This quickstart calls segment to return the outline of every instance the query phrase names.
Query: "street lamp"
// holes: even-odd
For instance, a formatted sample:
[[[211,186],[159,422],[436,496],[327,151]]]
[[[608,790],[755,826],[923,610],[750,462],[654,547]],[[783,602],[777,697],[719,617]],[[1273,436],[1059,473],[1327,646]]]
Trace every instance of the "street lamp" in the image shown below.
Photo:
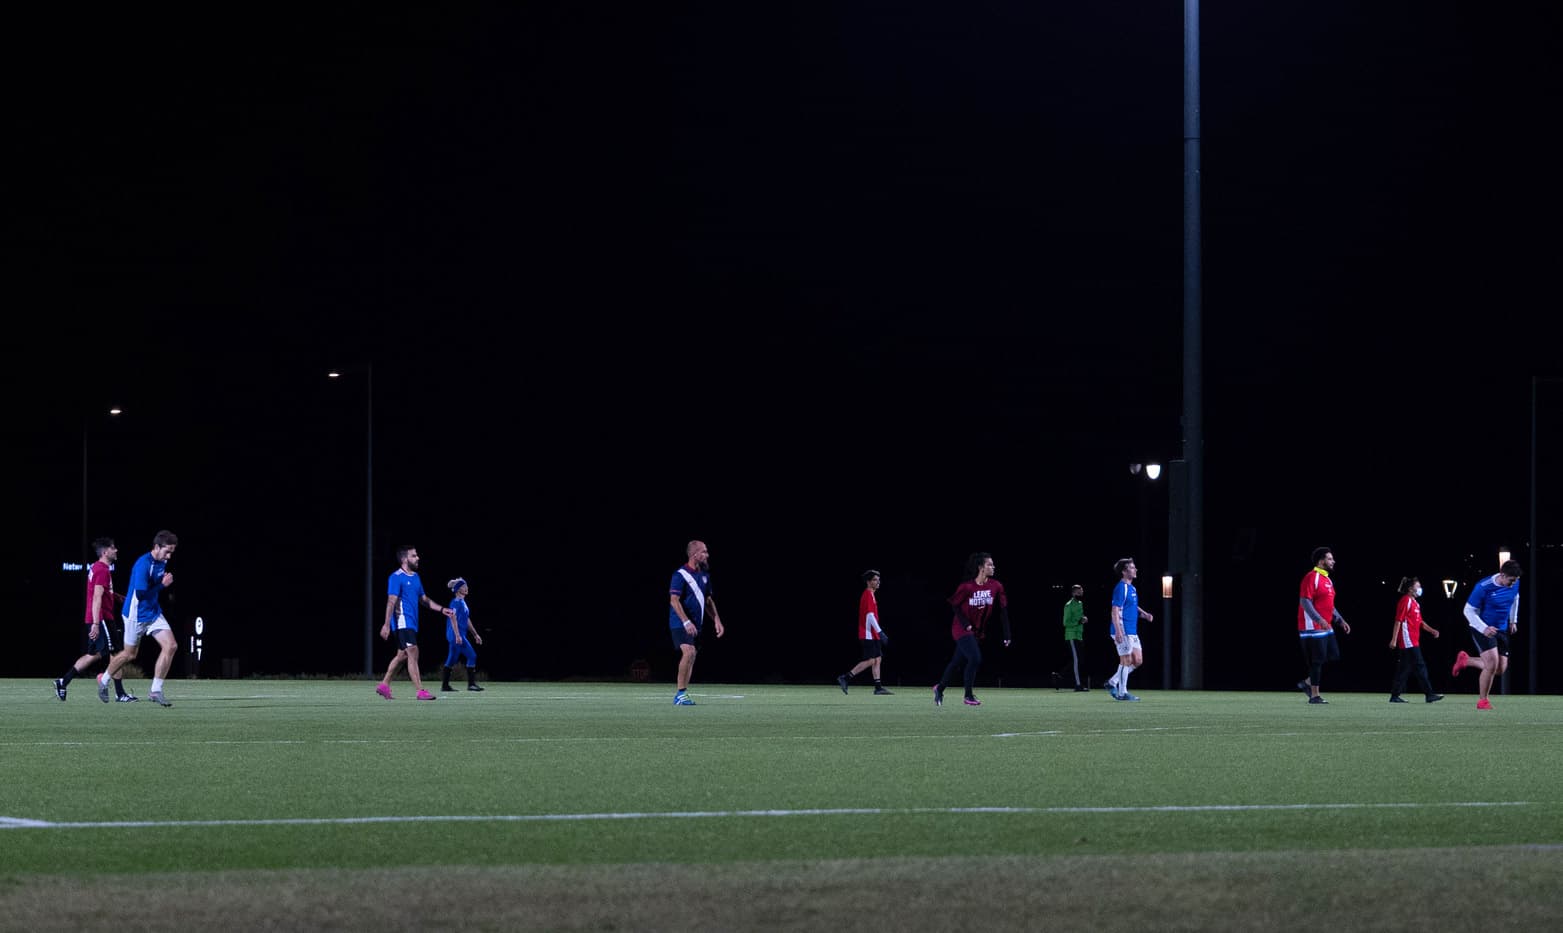
[[[366,477],[364,595],[364,672],[366,677],[374,677],[373,653],[373,643],[375,608],[373,577],[374,546],[373,529],[373,370],[372,361],[365,363],[366,433],[365,473]],[[341,379],[342,371],[328,371],[327,379]]]
[[[1170,630],[1171,626],[1171,609],[1174,585],[1174,577],[1170,574],[1163,574],[1161,578],[1162,612],[1162,656],[1163,690],[1168,691],[1172,689],[1171,644]]]
[[[81,554],[86,555],[90,546],[89,523],[89,441],[90,417],[83,414],[82,427],[82,507]],[[111,417],[116,417],[124,411],[118,406],[112,406],[106,412]]]

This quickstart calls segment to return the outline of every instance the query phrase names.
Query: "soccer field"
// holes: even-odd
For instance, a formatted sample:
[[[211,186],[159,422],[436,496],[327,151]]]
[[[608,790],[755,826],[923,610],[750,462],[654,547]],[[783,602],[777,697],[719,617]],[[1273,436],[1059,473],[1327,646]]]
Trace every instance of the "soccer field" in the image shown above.
[[[933,706],[929,690],[905,688],[886,698],[829,686],[695,685],[695,708],[673,708],[669,685],[497,683],[419,703],[403,681],[389,703],[365,681],[170,681],[172,706],[99,703],[89,680],[60,703],[45,680],[0,681],[6,728],[0,734],[0,928],[33,930],[152,929],[614,929],[1201,930],[1438,929],[1460,924],[1558,929],[1563,903],[1563,697],[1495,697],[1495,711],[1477,712],[1472,695],[1392,706],[1384,695],[1335,694],[1320,708],[1291,693],[1142,693],[1143,703],[1114,703],[1103,693],[987,689],[981,707]]]

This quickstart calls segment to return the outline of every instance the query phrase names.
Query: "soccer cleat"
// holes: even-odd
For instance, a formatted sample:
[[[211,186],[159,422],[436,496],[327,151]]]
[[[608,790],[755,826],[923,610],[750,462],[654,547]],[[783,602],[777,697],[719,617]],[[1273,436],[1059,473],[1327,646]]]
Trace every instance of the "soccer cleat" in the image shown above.
[[[848,677],[844,674],[837,677],[836,681],[844,694],[849,693],[848,684]]]
[[[1139,702],[1141,698],[1130,693],[1125,692],[1117,695],[1117,699],[1121,701],[1132,702]]]
[[[673,700],[673,705],[678,706],[692,706],[697,704],[691,699],[687,693],[681,692],[676,694]]]
[[[1389,699],[1389,703],[1406,703],[1407,701],[1397,694],[1398,695],[1392,695]]]
[[[873,692],[873,695],[893,695],[891,691],[880,686],[876,686]]]
[[[62,679],[55,679],[53,682],[54,689],[59,700],[64,701],[67,699],[67,688]]]
[[[474,682],[468,684],[466,689],[471,692],[482,692],[486,689]]]
[[[1440,701],[1446,697],[1442,694],[1433,694],[1427,696],[1425,702],[1430,703]]]
[[[973,696],[968,696],[963,698],[964,705],[973,706],[982,706],[981,701]]]
[[[171,707],[172,703],[166,700],[161,692],[154,691],[149,694],[149,698],[155,703],[164,707]]]
[[[1089,692],[1089,688],[1083,685],[1078,685],[1073,688],[1075,692]]]
[[[936,686],[934,689],[934,702],[936,707],[942,707],[944,696],[944,691],[942,687]]]
[[[1470,657],[1468,653],[1462,650],[1458,652],[1452,670],[1452,675],[1457,676],[1462,672],[1469,663]]]
[[[447,683],[442,685],[441,692],[455,692],[455,688],[454,688]]]
[[[109,685],[103,677],[97,678],[98,690],[98,696],[100,700],[105,703],[110,702],[109,693]]]
[[[1306,679],[1298,682],[1295,687],[1307,696],[1311,697],[1311,686]]]
[[[138,702],[138,698],[133,694],[128,692],[117,697],[115,702],[126,703]]]
[[[438,699],[435,695],[424,689],[420,689],[415,696],[415,700],[426,701],[432,701]]]
[[[1311,696],[1308,701],[1309,704],[1323,705],[1327,705],[1328,701],[1321,696]]]
[[[389,685],[383,682],[376,685],[375,692],[387,700],[393,700],[392,690]]]
[[[1493,708],[1488,699],[1484,697],[1479,699],[1476,708],[1479,710],[1492,710]]]

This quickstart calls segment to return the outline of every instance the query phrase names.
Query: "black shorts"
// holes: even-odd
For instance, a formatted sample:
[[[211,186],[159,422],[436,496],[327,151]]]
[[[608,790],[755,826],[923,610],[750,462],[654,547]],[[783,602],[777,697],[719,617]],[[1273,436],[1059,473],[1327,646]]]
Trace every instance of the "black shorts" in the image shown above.
[[[683,645],[697,646],[698,635],[690,635],[684,627],[681,626],[676,628],[670,628],[670,634],[675,650],[680,650]]]
[[[1331,655],[1332,637],[1326,637],[1300,638],[1302,650],[1306,664],[1323,664],[1331,660],[1338,659],[1338,647],[1334,653],[1334,659]]]
[[[408,628],[409,629],[398,629],[395,633],[397,638],[398,644],[401,649],[413,648],[418,647],[417,630]]]
[[[1490,637],[1473,629],[1471,634],[1479,655],[1496,647],[1499,657],[1510,657],[1510,640],[1507,632],[1501,631]]]
[[[116,650],[115,644],[120,640],[111,622],[100,622],[97,628],[97,638],[90,637],[91,625],[84,624],[82,629],[83,633],[84,654],[99,656],[108,655]]]
[[[883,657],[882,643],[877,639],[860,639],[862,660],[871,660]]]

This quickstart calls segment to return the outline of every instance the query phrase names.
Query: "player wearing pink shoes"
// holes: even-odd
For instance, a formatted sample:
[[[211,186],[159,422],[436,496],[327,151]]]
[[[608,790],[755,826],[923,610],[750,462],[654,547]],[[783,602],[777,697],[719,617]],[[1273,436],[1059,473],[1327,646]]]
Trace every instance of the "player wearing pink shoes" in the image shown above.
[[[1510,651],[1510,638],[1517,628],[1521,567],[1517,561],[1510,560],[1503,563],[1499,572],[1477,584],[1468,598],[1464,611],[1478,654],[1474,657],[1464,651],[1458,653],[1452,672],[1456,676],[1468,667],[1480,670],[1478,710],[1492,710],[1489,694],[1494,679],[1506,672]]]
[[[421,605],[451,618],[455,615],[450,608],[437,605],[424,593],[417,571],[420,559],[415,547],[403,546],[396,551],[400,566],[390,577],[388,583],[388,599],[385,618],[380,634],[383,639],[389,639],[394,630],[399,648],[375,692],[387,700],[393,699],[390,681],[398,669],[404,664],[416,690],[416,700],[435,700],[435,695],[423,688],[419,664],[418,630],[417,615]]]

